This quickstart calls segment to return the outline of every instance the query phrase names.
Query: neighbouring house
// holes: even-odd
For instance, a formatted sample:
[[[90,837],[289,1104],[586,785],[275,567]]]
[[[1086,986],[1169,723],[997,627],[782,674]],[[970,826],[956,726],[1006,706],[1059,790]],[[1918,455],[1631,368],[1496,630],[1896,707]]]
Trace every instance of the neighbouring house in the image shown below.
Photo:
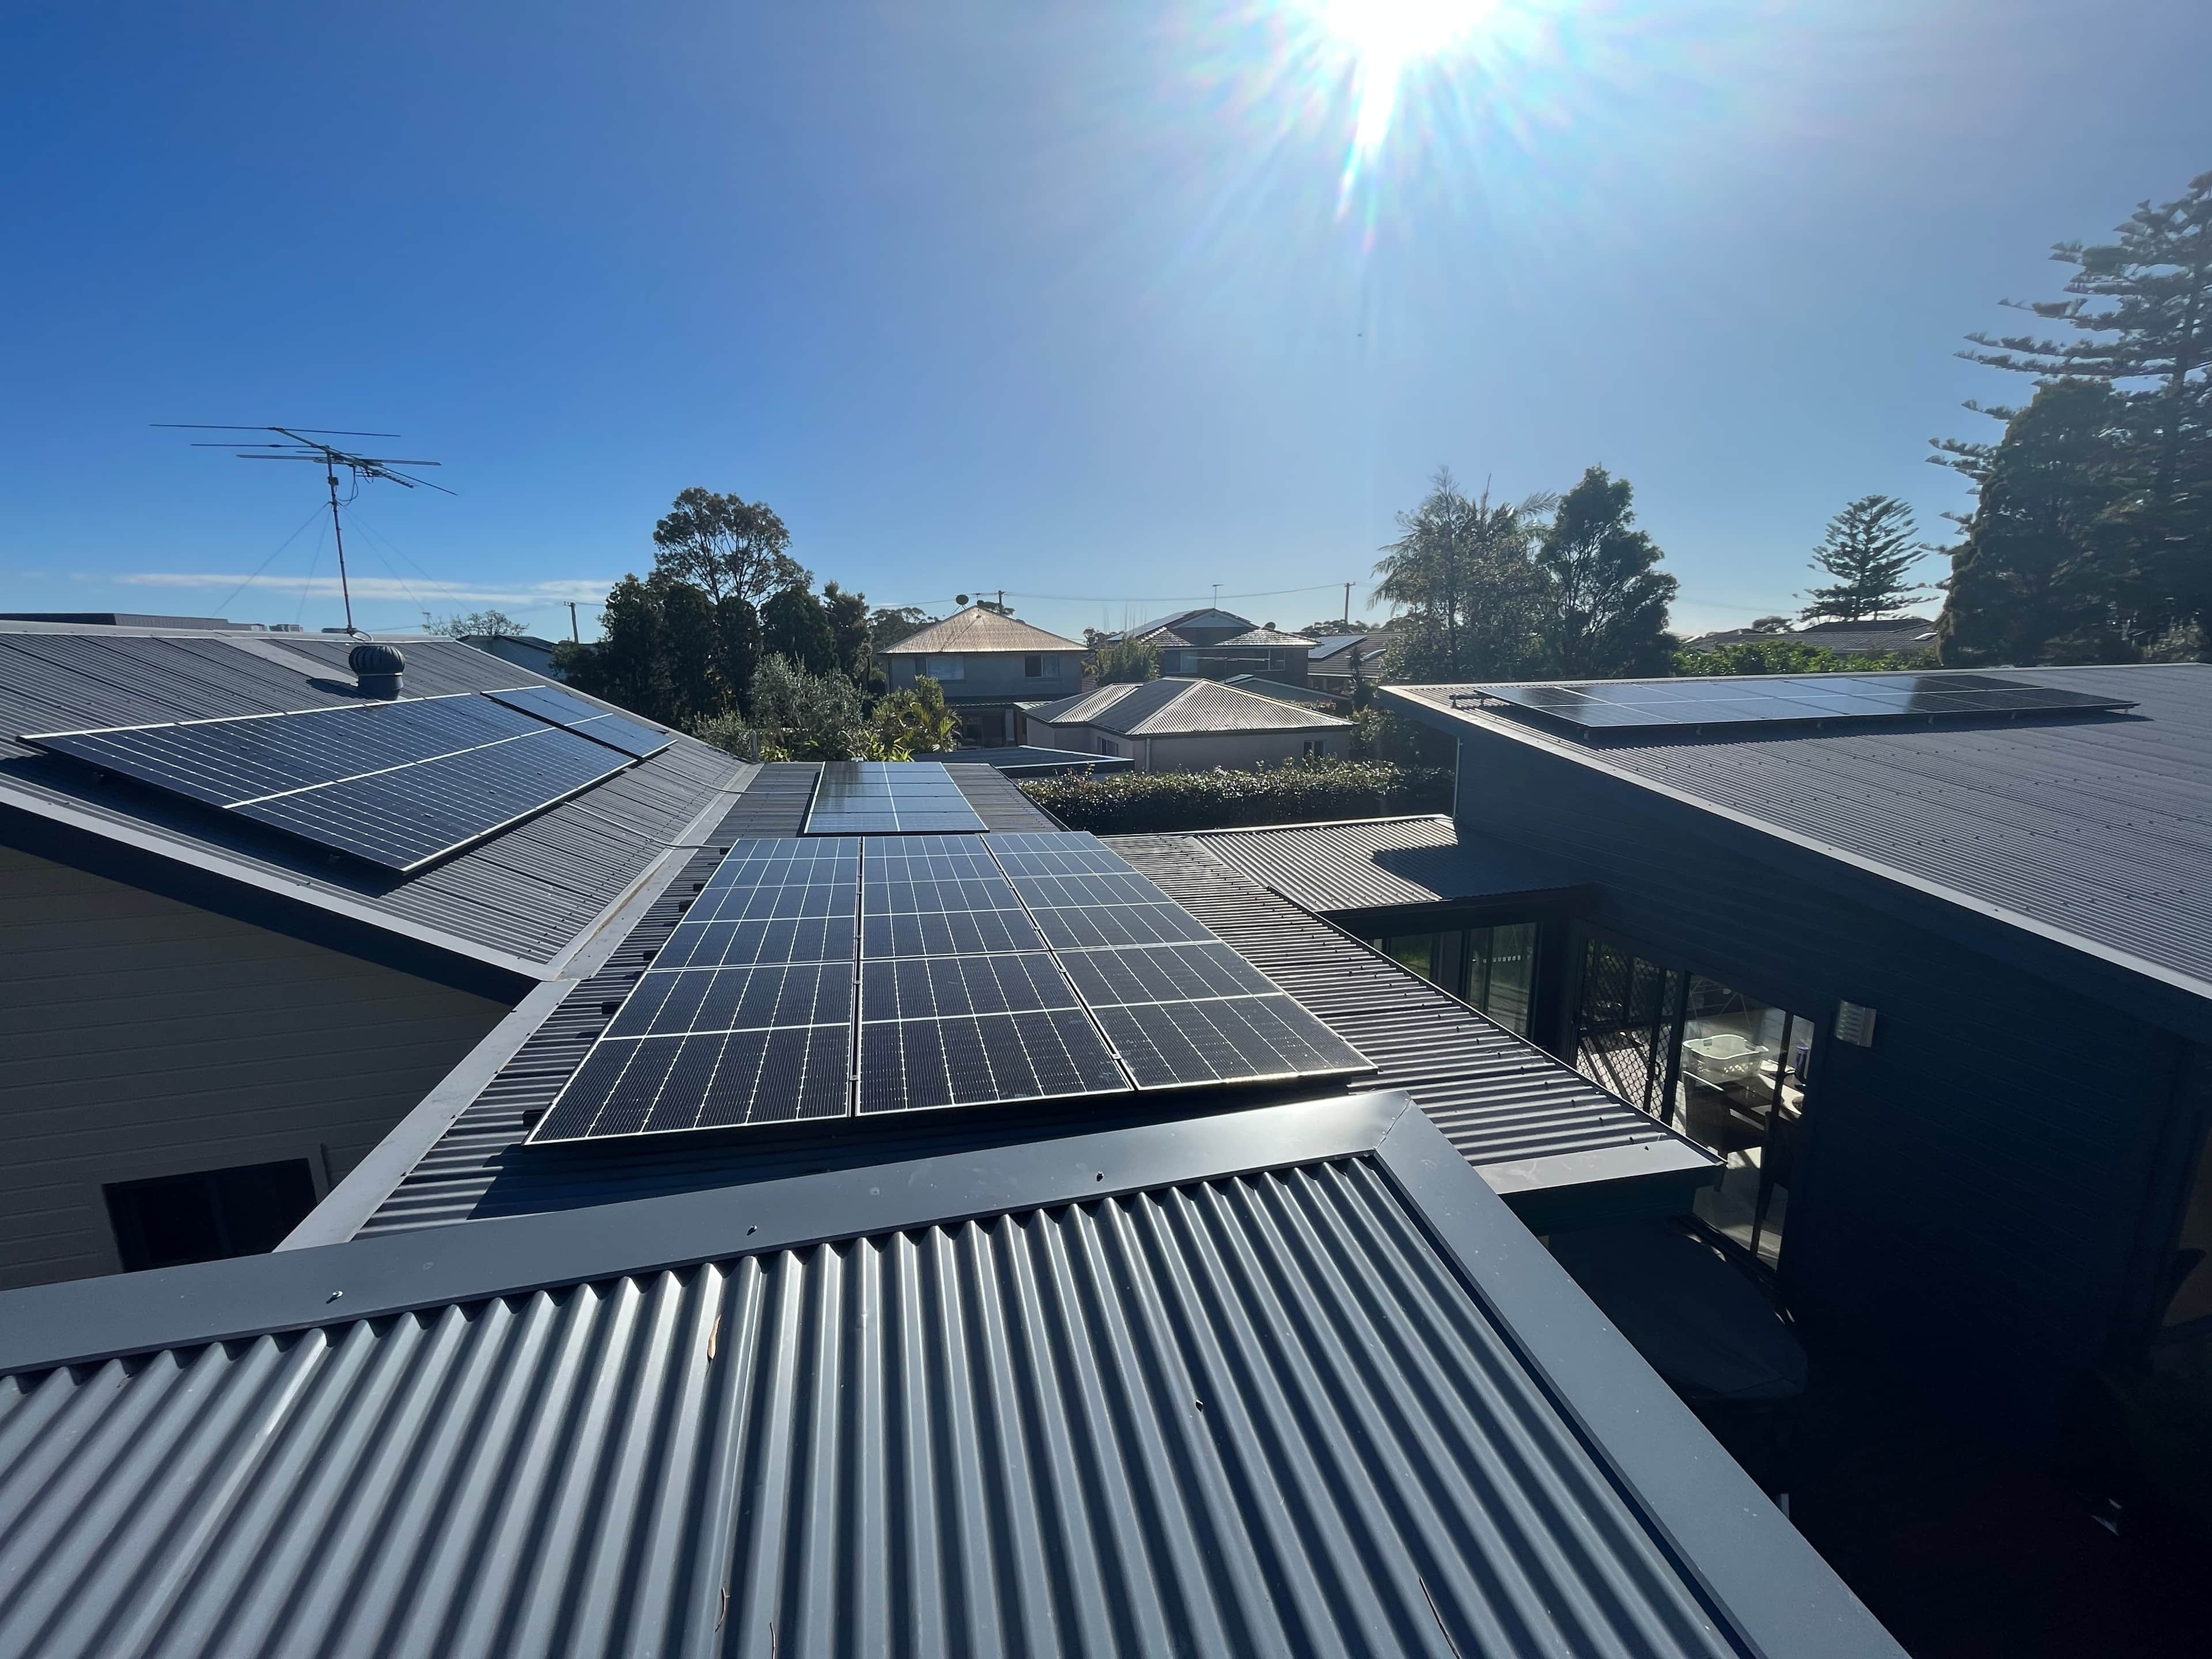
[[[1160,652],[1162,675],[1224,680],[1236,676],[1256,676],[1300,688],[1306,684],[1307,659],[1314,642],[1216,608],[1182,611],[1125,631],[1120,637],[1151,645]]]
[[[1349,697],[1360,680],[1371,684],[1379,679],[1383,653],[1383,635],[1379,632],[1333,635],[1316,640],[1308,651],[1304,684]]]
[[[572,984],[728,804],[724,790],[750,769],[708,745],[655,732],[641,758],[486,697],[549,684],[452,639],[401,638],[399,685],[372,691],[349,657],[387,645],[306,634],[0,623],[0,1286],[24,1285],[269,1249],[349,1173],[448,1072],[534,994]],[[422,823],[441,844],[419,868],[398,870],[376,841]],[[514,770],[539,747],[550,783]],[[392,718],[424,724],[386,738]],[[568,694],[573,710],[605,710]]]
[[[1874,655],[1909,656],[1935,652],[1936,624],[1933,620],[1917,617],[1823,622],[1777,634],[1747,629],[1728,629],[1686,640],[1683,649],[1693,652],[1708,652],[1741,643],[1782,640],[1818,647],[1844,657]]]
[[[264,631],[262,624],[237,623],[218,618],[130,613],[94,612],[15,613],[0,612],[0,623],[15,622],[65,624],[141,629],[152,629],[234,632]]]
[[[530,635],[482,635],[462,636],[463,642],[538,676],[556,680],[566,678],[552,666],[556,641]]]
[[[1693,1206],[1710,1237],[1771,1281],[1814,1340],[1890,1364],[1936,1401],[2048,1456],[2081,1392],[2212,1365],[2212,665],[2174,665],[1524,685],[1381,687],[1381,702],[1457,740],[1456,821],[1212,837],[1230,861],[1522,1028],[1545,1048],[1726,1159],[1726,1175]]]
[[[1334,713],[1341,700],[1335,692],[1267,679],[1254,674],[1239,674],[1226,678],[1222,684],[1304,708]]]
[[[1024,711],[1024,743],[1129,757],[1141,771],[1193,770],[1219,767],[1244,768],[1305,757],[1349,758],[1352,724],[1346,720],[1209,679],[1164,677],[1147,682],[1112,684]]]
[[[1024,701],[1051,700],[1080,690],[1084,646],[977,604],[925,628],[881,653],[890,690],[911,689],[921,676],[937,680],[961,724],[963,743],[992,747],[1019,742],[1017,710]]]

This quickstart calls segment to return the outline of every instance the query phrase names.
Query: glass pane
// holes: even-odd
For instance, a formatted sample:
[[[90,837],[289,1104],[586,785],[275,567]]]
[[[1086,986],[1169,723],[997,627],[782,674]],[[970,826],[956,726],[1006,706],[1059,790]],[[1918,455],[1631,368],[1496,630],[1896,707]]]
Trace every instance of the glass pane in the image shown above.
[[[1593,939],[1587,944],[1580,1005],[1577,1013],[1577,1066],[1584,1075],[1642,1109],[1663,1115],[1662,1088],[1665,1060],[1680,975],[1605,943]]]
[[[1698,1192],[1692,1208],[1703,1220],[1771,1265],[1778,1263],[1803,1116],[1803,1074],[1813,1031],[1809,1022],[1694,975],[1688,984],[1675,1103],[1682,1130],[1727,1161],[1721,1185]]]
[[[1473,929],[1468,935],[1468,1000],[1504,1028],[1523,1036],[1528,1033],[1534,977],[1537,926],[1532,922]]]
[[[1389,937],[1379,942],[1382,951],[1409,970],[1425,979],[1433,979],[1434,934]]]

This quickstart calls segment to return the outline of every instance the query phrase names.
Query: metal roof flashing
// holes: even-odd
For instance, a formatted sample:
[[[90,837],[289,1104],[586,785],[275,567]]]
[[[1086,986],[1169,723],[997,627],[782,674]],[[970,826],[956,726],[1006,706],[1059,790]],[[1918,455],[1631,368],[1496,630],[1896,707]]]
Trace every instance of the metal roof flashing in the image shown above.
[[[917,1650],[1276,1651],[1297,1647],[1886,1659],[1902,1651],[1404,1094],[1387,1091],[670,1197],[0,1294],[0,1481],[22,1523],[0,1537],[0,1629],[37,1653],[120,1651],[216,1626],[240,1646],[295,1643],[327,1652],[609,1650],[634,1632],[664,1650],[821,1652],[910,1626]],[[943,1595],[981,1573],[992,1594]]]

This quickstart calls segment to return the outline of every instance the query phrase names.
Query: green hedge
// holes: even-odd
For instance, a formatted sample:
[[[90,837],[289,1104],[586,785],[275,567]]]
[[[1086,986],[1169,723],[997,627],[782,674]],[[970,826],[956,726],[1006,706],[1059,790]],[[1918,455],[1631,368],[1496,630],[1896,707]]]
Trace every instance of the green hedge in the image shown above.
[[[1452,769],[1354,761],[1325,765],[1292,764],[1258,770],[1140,773],[1130,771],[1030,778],[1018,782],[1025,794],[1071,828],[1104,834],[1164,832],[1448,811],[1452,793]]]

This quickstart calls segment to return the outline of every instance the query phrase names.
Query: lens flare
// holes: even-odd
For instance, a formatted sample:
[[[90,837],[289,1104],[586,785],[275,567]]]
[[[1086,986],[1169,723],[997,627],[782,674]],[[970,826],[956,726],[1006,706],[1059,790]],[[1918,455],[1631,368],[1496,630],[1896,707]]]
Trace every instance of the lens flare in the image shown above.
[[[1316,17],[1324,28],[1353,54],[1356,106],[1354,129],[1341,185],[1347,198],[1363,173],[1371,167],[1383,149],[1399,103],[1401,83],[1409,70],[1423,62],[1445,55],[1465,41],[1495,9],[1496,0],[1319,0]]]

